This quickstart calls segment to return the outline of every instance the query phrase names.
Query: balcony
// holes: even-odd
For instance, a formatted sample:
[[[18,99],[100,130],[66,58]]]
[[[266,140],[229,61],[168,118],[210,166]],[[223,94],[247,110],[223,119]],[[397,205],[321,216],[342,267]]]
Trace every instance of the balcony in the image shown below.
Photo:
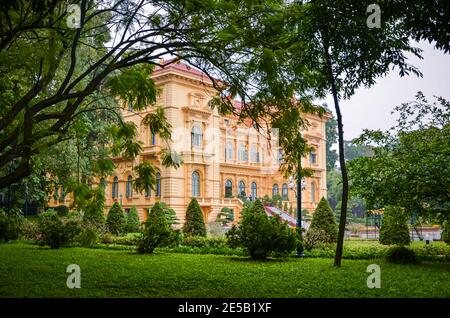
[[[157,156],[161,151],[161,146],[159,145],[151,145],[149,146],[144,146],[143,148],[142,155],[148,155]]]

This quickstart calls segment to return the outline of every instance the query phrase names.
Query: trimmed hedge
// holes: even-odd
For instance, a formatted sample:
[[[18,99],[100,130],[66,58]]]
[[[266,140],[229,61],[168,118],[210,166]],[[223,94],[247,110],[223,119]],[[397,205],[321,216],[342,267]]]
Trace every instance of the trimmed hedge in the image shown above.
[[[227,240],[224,238],[210,238],[198,236],[188,236],[181,240],[180,245],[191,247],[208,248],[222,248],[227,247]]]
[[[139,232],[135,232],[133,233],[127,233],[127,234],[123,236],[119,236],[114,238],[114,242],[115,244],[124,245],[138,245],[139,241],[142,239],[143,235],[143,234]]]

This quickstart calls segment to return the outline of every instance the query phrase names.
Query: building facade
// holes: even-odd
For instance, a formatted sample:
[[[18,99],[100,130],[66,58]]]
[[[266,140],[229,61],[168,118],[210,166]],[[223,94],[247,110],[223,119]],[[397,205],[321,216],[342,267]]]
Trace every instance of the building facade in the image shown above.
[[[106,188],[106,205],[108,209],[117,201],[126,209],[136,206],[141,221],[145,221],[152,205],[158,201],[162,201],[175,210],[180,221],[184,223],[186,208],[192,197],[196,197],[202,209],[206,222],[214,221],[222,208],[227,207],[233,209],[237,220],[244,203],[236,196],[244,194],[251,199],[261,198],[267,195],[271,197],[275,194],[282,196],[284,202],[295,210],[296,200],[295,192],[290,189],[288,180],[279,171],[280,152],[274,137],[270,144],[265,136],[239,122],[237,117],[219,115],[216,109],[209,108],[208,101],[217,94],[207,76],[201,72],[182,63],[175,63],[154,71],[152,77],[160,90],[157,105],[164,107],[166,116],[172,127],[172,140],[168,145],[151,133],[148,127],[140,123],[149,110],[136,112],[131,109],[124,109],[123,114],[125,121],[134,122],[139,128],[139,139],[143,145],[143,152],[133,161],[116,158],[116,173],[101,181]],[[303,166],[312,168],[314,172],[313,176],[305,179],[305,188],[302,194],[302,207],[312,212],[322,196],[326,196],[326,166],[325,123],[328,117],[309,116],[310,128],[303,133],[314,150],[307,157],[303,158]],[[144,193],[136,193],[132,186],[134,177],[133,167],[144,161],[149,159],[158,170],[155,190],[149,190]],[[163,167],[160,155],[161,149],[169,147],[182,156],[183,164],[178,169]]]

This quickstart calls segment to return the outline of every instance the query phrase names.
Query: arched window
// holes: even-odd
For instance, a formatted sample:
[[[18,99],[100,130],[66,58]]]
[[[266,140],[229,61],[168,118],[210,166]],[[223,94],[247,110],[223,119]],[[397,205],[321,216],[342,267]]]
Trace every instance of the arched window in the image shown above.
[[[196,124],[196,125],[193,126],[191,132],[191,145],[194,147],[201,147],[202,145],[202,130],[200,126]]]
[[[245,195],[245,185],[244,181],[240,180],[238,184],[239,194],[240,195]]]
[[[254,163],[258,163],[260,162],[260,158],[258,150],[256,145],[253,145],[252,144],[250,153],[251,157],[251,161]]]
[[[238,154],[238,160],[241,162],[247,162],[248,160],[248,155],[246,147],[244,143],[240,143],[239,145]]]
[[[309,156],[309,160],[310,164],[316,164],[317,162],[317,155],[315,151],[316,150],[311,150]]]
[[[279,189],[278,184],[274,184],[273,186],[272,193],[272,197],[278,196],[279,194]]]
[[[118,185],[119,187],[118,181],[118,177],[116,176],[113,181],[112,185],[112,189],[111,194],[113,199],[118,198]]]
[[[225,197],[231,197],[232,195],[232,181],[228,179],[227,179],[225,183]]]
[[[132,187],[133,179],[131,175],[129,175],[127,179],[126,188],[126,198],[131,198],[133,195],[132,191]]]
[[[251,187],[251,196],[252,200],[256,200],[257,196],[257,186],[256,182],[252,182]]]
[[[225,155],[226,161],[233,161],[234,154],[233,147],[234,149],[233,143],[232,141],[228,141],[226,144],[225,151]]]
[[[288,185],[285,183],[283,183],[282,186],[282,198],[283,200],[287,200],[288,198]]]
[[[314,182],[311,182],[310,195],[310,200],[311,202],[315,202],[315,198],[316,196],[315,191],[316,193],[316,187]]]
[[[156,145],[156,134],[152,133],[151,134],[151,139],[150,141],[151,145]]]
[[[200,176],[198,172],[196,171],[195,170],[192,174],[192,195],[193,197],[197,197],[200,196]]]
[[[161,195],[161,174],[158,172],[156,175],[156,197],[160,197]]]

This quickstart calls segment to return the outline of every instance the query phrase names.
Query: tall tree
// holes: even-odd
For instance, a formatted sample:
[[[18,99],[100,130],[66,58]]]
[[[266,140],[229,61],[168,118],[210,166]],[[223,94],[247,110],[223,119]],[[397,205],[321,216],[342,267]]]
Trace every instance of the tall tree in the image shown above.
[[[363,86],[369,87],[374,84],[377,77],[386,75],[393,66],[397,66],[401,75],[412,73],[420,75],[418,69],[406,63],[405,51],[420,57],[420,50],[412,47],[409,43],[408,36],[401,24],[397,23],[398,19],[382,20],[382,27],[370,29],[366,22],[367,18],[366,11],[369,3],[365,1],[340,1],[323,0],[304,3],[300,1],[292,2],[292,22],[297,28],[297,38],[304,46],[297,46],[299,52],[295,60],[298,69],[307,68],[316,72],[316,96],[322,96],[327,92],[332,93],[337,122],[339,149],[339,160],[342,179],[342,192],[341,213],[337,246],[335,260],[335,265],[340,267],[342,256],[347,210],[349,185],[345,159],[343,121],[340,105],[341,98],[350,98],[358,87]]]

